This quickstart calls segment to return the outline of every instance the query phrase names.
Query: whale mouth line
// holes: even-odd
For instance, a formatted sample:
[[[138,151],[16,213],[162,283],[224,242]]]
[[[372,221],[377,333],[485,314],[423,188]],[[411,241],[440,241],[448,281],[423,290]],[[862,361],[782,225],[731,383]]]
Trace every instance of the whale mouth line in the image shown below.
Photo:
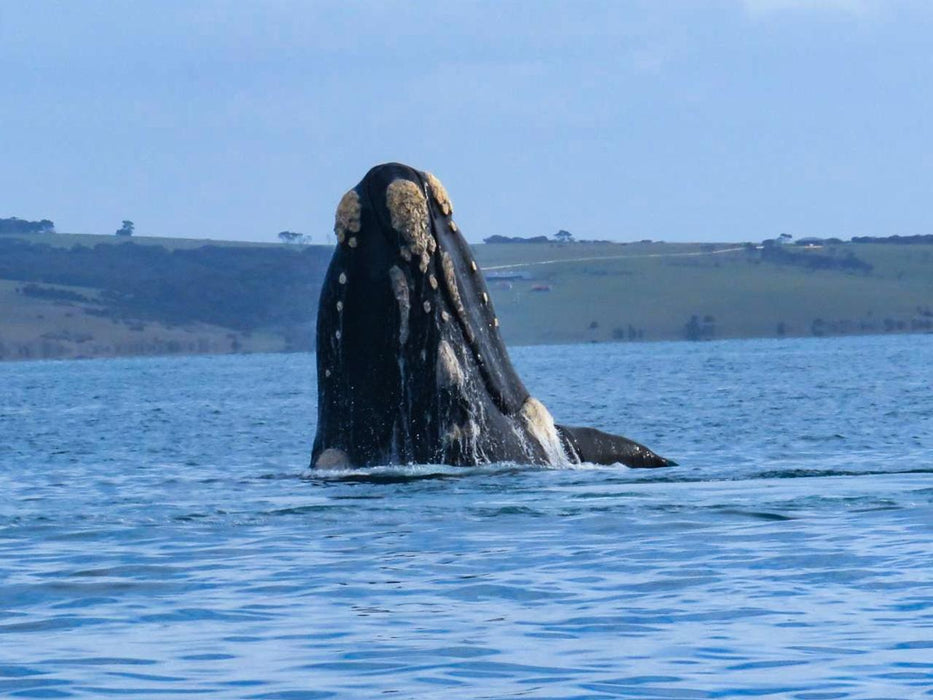
[[[506,415],[515,415],[529,396],[512,368],[499,331],[497,318],[480,269],[463,238],[452,221],[452,210],[438,201],[435,192],[429,191],[429,183],[424,183],[428,210],[429,234],[437,244],[432,256],[432,264],[436,270],[439,262],[441,297],[456,319],[464,339],[479,370],[484,387],[496,406]],[[514,396],[503,390],[510,386],[514,388]]]

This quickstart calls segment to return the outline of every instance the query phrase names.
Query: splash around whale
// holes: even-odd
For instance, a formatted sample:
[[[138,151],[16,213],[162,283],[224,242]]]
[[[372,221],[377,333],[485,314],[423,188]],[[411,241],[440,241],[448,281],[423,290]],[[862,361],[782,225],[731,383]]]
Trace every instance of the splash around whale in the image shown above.
[[[451,200],[440,181],[433,175],[396,162],[372,167],[359,184],[344,195],[337,208],[335,226],[338,243],[322,287],[317,320],[318,425],[311,458],[311,468],[344,468],[410,464],[476,465],[505,462],[555,466],[580,463],[621,464],[632,467],[659,467],[674,464],[632,440],[592,428],[557,425],[545,405],[530,395],[510,362],[484,277],[454,219]]]

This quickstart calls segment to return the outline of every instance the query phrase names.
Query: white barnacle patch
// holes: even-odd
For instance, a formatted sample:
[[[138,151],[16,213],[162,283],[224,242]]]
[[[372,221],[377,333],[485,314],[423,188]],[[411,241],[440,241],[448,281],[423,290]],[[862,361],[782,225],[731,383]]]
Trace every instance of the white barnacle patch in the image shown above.
[[[343,302],[339,300],[336,303],[336,308],[338,312],[342,312],[343,308]]]
[[[543,449],[549,463],[553,465],[560,465],[569,463],[556,429],[553,418],[545,406],[539,401],[533,397],[528,397],[520,409],[520,415],[529,433],[536,439]]]
[[[425,313],[429,313],[431,310],[431,305],[430,301],[424,301],[423,304],[423,308],[425,312]]]
[[[338,340],[340,340],[342,336],[342,333],[339,329],[335,331],[335,338]]]
[[[315,468],[330,469],[348,468],[352,465],[346,452],[337,448],[327,448],[318,457],[315,463]]]
[[[404,345],[407,341],[409,333],[410,297],[409,289],[407,279],[404,272],[397,266],[393,266],[389,271],[389,275],[393,292],[399,309],[399,341],[400,345]]]
[[[336,211],[334,229],[339,242],[343,242],[348,232],[353,233],[359,233],[361,226],[361,209],[359,195],[355,190],[350,190],[341,198]]]
[[[325,377],[330,377],[332,373],[330,369],[325,369]]]
[[[428,280],[429,284],[434,291],[438,288],[438,283],[436,277],[432,274],[433,275],[429,275]]]
[[[418,256],[424,261],[436,250],[436,243],[429,231],[427,202],[421,189],[412,181],[399,178],[389,184],[386,193],[386,201],[393,229],[402,235],[406,245],[401,251],[404,259],[410,260],[412,256]]]
[[[356,248],[358,244],[358,240],[356,236],[351,236],[348,241],[348,245],[352,248]]]
[[[428,171],[425,174],[429,190],[433,198],[440,208],[444,215],[449,216],[453,210],[452,204],[445,188],[438,178]]]
[[[463,370],[455,352],[450,343],[443,339],[438,346],[438,352],[436,370],[436,377],[438,386],[443,387],[459,387],[463,386],[464,380]]]
[[[473,260],[471,260],[470,264],[471,270],[473,273],[477,272],[478,268],[477,263]]]
[[[452,220],[449,223],[450,227],[453,232],[458,232],[458,227],[456,223]]]
[[[345,273],[341,272],[338,278],[338,280],[339,284],[344,285],[347,283],[347,277]]]
[[[444,323],[448,322],[450,317],[448,312],[446,310],[442,310],[441,314],[441,318]]]
[[[466,319],[466,314],[457,282],[453,261],[448,253],[444,251],[441,256],[441,260],[444,278],[454,309],[461,319]],[[472,343],[474,339],[472,330],[469,325],[465,325],[465,331],[468,340]]]
[[[482,302],[484,305],[488,304],[489,300],[488,294],[485,292],[481,293]]]
[[[499,325],[499,321],[497,317],[494,317],[493,320],[493,325],[494,327],[498,327]]]

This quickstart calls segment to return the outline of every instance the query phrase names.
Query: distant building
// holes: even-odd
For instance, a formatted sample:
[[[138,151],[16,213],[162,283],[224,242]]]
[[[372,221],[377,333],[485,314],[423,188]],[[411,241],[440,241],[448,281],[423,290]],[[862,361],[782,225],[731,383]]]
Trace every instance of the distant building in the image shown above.
[[[807,248],[822,248],[825,242],[824,240],[816,237],[808,237],[799,239],[795,243],[795,245]]]
[[[532,279],[531,274],[523,270],[495,270],[484,273],[487,280],[495,280],[499,281],[510,280],[528,280]]]

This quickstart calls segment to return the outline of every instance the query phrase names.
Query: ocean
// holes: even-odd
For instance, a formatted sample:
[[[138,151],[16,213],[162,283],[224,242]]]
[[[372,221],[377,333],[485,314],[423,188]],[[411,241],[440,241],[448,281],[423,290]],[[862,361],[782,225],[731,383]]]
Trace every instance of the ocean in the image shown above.
[[[421,465],[319,475],[306,471],[316,420],[315,358],[303,354],[0,363],[0,694],[13,697],[406,698],[919,698],[933,694],[933,335],[904,336],[526,347],[511,350],[518,372],[560,423],[595,426],[632,437],[681,464],[661,471],[589,466],[549,468],[504,463],[467,469]]]

